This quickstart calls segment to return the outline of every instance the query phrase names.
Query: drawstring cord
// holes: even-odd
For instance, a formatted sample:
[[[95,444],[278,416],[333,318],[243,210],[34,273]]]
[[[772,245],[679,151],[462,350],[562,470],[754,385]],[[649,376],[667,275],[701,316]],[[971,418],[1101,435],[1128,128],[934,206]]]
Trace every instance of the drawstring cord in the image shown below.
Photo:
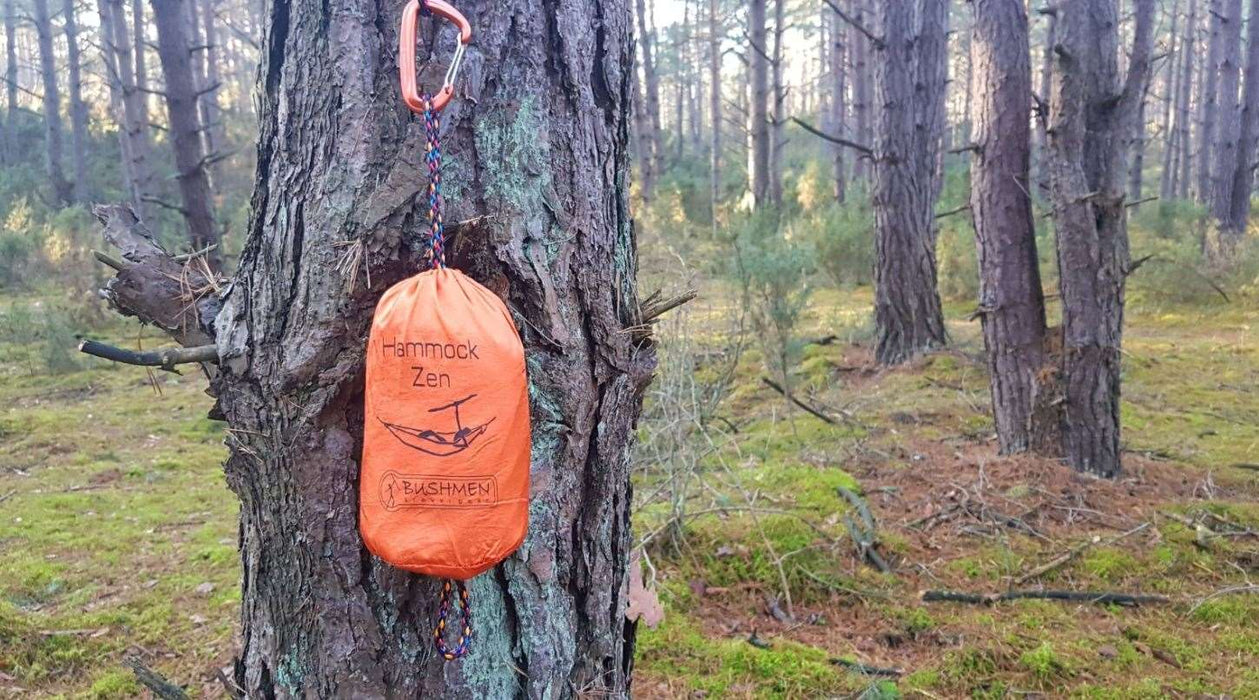
[[[446,662],[462,658],[468,653],[472,634],[471,621],[472,615],[470,605],[469,593],[463,580],[457,582],[462,621],[461,632],[458,642],[453,648],[449,647],[444,637],[450,606],[450,597],[452,589],[451,580],[447,578],[443,583],[440,606],[439,619],[434,631],[434,641],[437,649]]]
[[[430,178],[428,191],[429,205],[429,234],[427,242],[427,257],[432,268],[440,269],[445,267],[443,200],[441,189],[441,178],[442,156],[439,137],[440,125],[438,114],[433,108],[431,95],[425,95],[425,108],[424,117],[426,137],[426,157]]]

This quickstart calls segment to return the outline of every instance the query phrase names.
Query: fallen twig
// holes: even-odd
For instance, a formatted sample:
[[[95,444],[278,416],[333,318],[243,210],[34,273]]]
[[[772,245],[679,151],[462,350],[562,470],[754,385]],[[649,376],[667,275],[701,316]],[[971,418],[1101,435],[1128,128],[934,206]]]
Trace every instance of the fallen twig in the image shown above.
[[[163,700],[187,700],[188,696],[182,687],[174,684],[161,675],[151,669],[136,656],[128,656],[124,661],[133,671],[138,681],[152,692],[154,696]]]
[[[1144,604],[1159,604],[1170,603],[1171,599],[1165,596],[1111,592],[1037,590],[1028,591],[1010,591],[999,593],[981,594],[947,591],[924,591],[921,598],[923,602],[953,602],[990,605],[999,602],[1028,599],[1038,599],[1083,602],[1098,604],[1112,604],[1129,606]]]
[[[877,550],[879,543],[876,524],[867,504],[857,494],[846,488],[841,486],[836,489],[841,496],[850,503],[857,512],[861,520],[860,526],[845,514],[843,519],[847,529],[855,544],[860,558],[867,561],[884,573],[891,573],[891,568]]]
[[[1100,537],[1094,537],[1069,551],[1057,557],[1043,565],[1039,566],[1016,579],[1015,584],[1022,585],[1033,579],[1037,578],[1057,569],[1078,557],[1084,552],[1095,545],[1109,546],[1127,537],[1142,531],[1149,527],[1150,523],[1146,522],[1132,529],[1108,539],[1103,542]]]
[[[1193,614],[1197,610],[1206,603],[1217,598],[1234,594],[1255,594],[1259,593],[1259,584],[1251,584],[1246,584],[1228,587],[1215,592],[1205,597],[1199,601],[1189,610],[1189,614]]]
[[[120,348],[92,340],[82,340],[79,345],[80,352],[112,361],[135,365],[160,367],[169,371],[177,364],[202,363],[217,363],[219,359],[216,346],[212,345],[189,347],[173,347],[159,350],[138,352]]]
[[[783,387],[767,377],[761,377],[763,383],[781,394],[793,404],[829,424],[834,425],[836,421],[819,410],[798,399]]]
[[[894,668],[887,668],[869,665],[841,658],[831,658],[827,660],[832,664],[843,667],[849,670],[863,675],[876,676],[899,677],[904,675],[904,671]]]

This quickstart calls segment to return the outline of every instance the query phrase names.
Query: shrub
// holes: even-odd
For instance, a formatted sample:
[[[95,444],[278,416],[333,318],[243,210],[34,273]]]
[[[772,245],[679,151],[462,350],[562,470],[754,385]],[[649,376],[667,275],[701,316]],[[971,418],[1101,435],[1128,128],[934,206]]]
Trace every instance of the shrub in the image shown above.
[[[871,283],[874,263],[873,213],[868,198],[862,197],[842,204],[832,204],[802,219],[796,227],[815,249],[817,265],[836,286],[845,287]]]

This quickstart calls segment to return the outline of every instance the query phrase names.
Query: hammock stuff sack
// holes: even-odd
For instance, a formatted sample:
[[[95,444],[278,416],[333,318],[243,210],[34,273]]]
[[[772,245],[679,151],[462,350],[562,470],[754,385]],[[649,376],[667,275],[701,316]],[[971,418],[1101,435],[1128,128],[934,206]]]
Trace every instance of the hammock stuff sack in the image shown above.
[[[453,92],[452,81],[472,29],[460,13],[441,0],[412,0],[404,10],[399,59],[405,103],[424,117],[427,144],[429,228],[424,241],[432,268],[388,288],[376,306],[367,347],[363,449],[360,474],[359,525],[364,542],[371,552],[396,568],[445,579],[433,640],[441,656],[449,661],[466,655],[472,633],[469,597],[464,582],[501,562],[521,545],[528,527],[530,424],[524,351],[517,329],[503,301],[475,280],[445,265],[438,113]],[[460,41],[443,87],[436,96],[417,94],[415,81],[415,27],[420,13],[444,16],[460,28]],[[447,645],[445,635],[454,581],[462,616],[457,644]]]

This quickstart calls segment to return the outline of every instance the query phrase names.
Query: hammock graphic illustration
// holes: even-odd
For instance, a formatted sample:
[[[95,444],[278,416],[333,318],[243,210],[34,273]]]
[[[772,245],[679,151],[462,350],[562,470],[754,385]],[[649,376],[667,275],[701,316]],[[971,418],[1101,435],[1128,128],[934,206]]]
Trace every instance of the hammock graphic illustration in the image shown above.
[[[415,428],[381,421],[394,437],[407,446],[434,456],[444,457],[459,453],[466,449],[477,439],[484,434],[494,418],[475,426],[464,426],[461,421],[459,406],[476,397],[475,393],[464,398],[445,405],[429,409],[429,414],[453,410],[455,431],[443,431],[426,428]]]

